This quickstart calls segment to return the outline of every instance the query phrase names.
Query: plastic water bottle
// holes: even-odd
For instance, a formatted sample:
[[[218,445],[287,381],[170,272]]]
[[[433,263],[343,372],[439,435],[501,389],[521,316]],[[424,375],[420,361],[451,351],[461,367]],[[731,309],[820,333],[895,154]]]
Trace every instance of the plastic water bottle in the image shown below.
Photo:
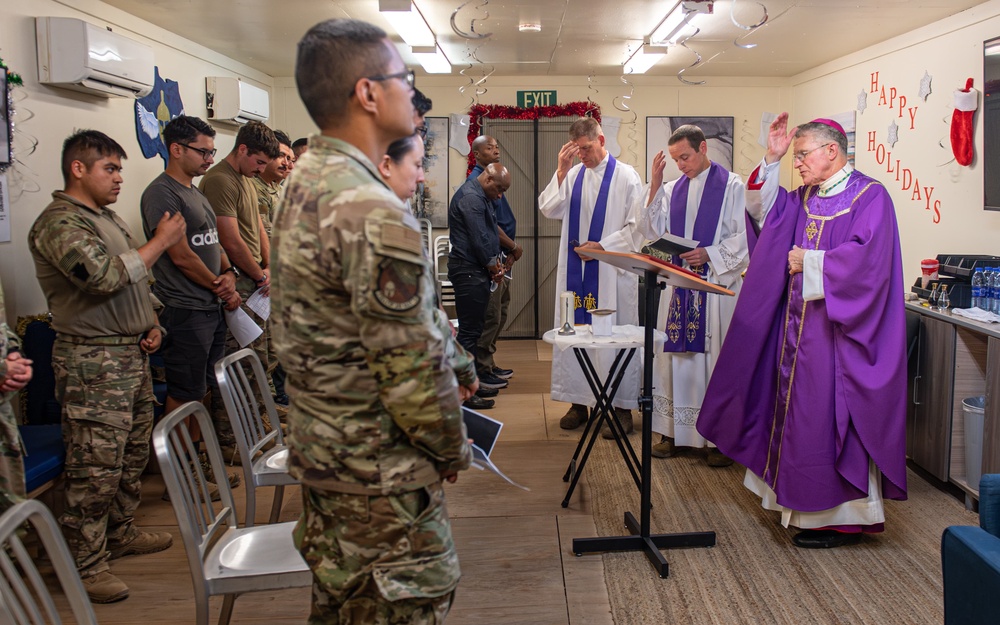
[[[987,299],[984,295],[984,284],[986,277],[982,267],[977,267],[974,271],[971,280],[971,295],[972,299],[971,304],[973,307],[977,307],[986,311],[986,303]]]
[[[1000,267],[992,267],[989,272],[989,291],[986,296],[987,300],[986,304],[990,312],[1000,313]]]

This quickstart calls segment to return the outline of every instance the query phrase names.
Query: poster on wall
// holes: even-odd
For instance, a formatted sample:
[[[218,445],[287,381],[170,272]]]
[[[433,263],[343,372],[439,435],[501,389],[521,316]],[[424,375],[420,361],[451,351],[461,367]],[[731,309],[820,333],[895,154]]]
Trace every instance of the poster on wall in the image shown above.
[[[425,117],[427,132],[425,139],[425,149],[424,164],[425,180],[422,190],[418,190],[415,206],[415,215],[419,218],[429,219],[433,228],[447,228],[447,217],[449,196],[448,189],[448,161],[449,117]]]
[[[179,90],[179,84],[173,80],[161,78],[158,67],[154,67],[154,85],[150,94],[135,101],[135,120],[137,139],[144,157],[148,159],[160,154],[166,167],[168,156],[168,151],[162,139],[162,131],[170,120],[185,113]]]
[[[671,116],[667,117],[653,116],[646,118],[646,182],[650,179],[653,160],[657,152],[662,151],[668,155],[668,138],[682,125],[690,124],[698,126],[705,134],[709,158],[731,172],[733,168],[734,150],[734,117],[721,117]],[[665,168],[663,178],[664,182],[675,180],[682,174],[668,157],[668,162]]]
[[[0,165],[10,165],[12,162],[12,138],[10,132],[10,112],[8,109],[8,92],[9,86],[7,72],[7,68],[0,68]]]
[[[10,203],[7,174],[3,172],[0,176],[0,242],[11,242],[10,214]]]

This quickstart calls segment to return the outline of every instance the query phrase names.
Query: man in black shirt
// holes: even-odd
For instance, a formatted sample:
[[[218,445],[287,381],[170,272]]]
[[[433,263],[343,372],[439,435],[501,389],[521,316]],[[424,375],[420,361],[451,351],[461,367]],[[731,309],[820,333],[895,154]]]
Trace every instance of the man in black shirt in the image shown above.
[[[215,380],[214,365],[224,354],[226,326],[222,309],[235,310],[242,301],[234,286],[239,272],[229,261],[219,242],[216,217],[206,197],[193,183],[193,179],[204,174],[214,161],[214,129],[200,118],[181,115],[175,118],[164,128],[163,137],[169,153],[166,171],[149,184],[141,198],[142,224],[147,238],[151,238],[164,213],[180,213],[186,221],[186,235],[157,260],[152,269],[156,281],[152,289],[164,305],[159,320],[167,331],[162,350],[168,388],[165,409],[168,413],[188,401],[202,401],[211,387],[213,422],[221,440],[233,441],[233,435]]]
[[[448,223],[452,248],[449,254],[448,276],[454,287],[459,326],[457,340],[471,354],[475,355],[484,324],[487,307],[490,297],[490,283],[502,280],[503,267],[499,260],[500,248],[496,218],[491,204],[510,187],[511,178],[506,168],[497,163],[489,164],[478,177],[466,181],[454,195],[449,205]],[[492,407],[493,401],[474,397],[466,401],[467,407],[480,409]],[[507,381],[500,380],[503,387]],[[496,385],[487,388],[500,388]]]

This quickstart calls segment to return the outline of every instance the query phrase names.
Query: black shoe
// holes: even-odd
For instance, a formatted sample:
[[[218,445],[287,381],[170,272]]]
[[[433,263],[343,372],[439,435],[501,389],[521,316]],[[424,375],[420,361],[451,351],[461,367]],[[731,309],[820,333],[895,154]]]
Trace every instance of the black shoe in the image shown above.
[[[825,529],[818,530],[803,530],[794,536],[792,540],[795,545],[802,548],[817,549],[826,549],[856,544],[861,541],[862,533],[848,533]]]
[[[273,397],[275,403],[285,406],[289,405],[290,400],[287,394],[283,393]]]
[[[493,399],[485,399],[474,395],[463,403],[463,406],[475,410],[480,410],[489,409],[493,407],[495,403]]]
[[[494,366],[492,370],[492,374],[498,378],[506,380],[512,377],[515,372],[511,369],[506,369]]]
[[[481,387],[476,391],[476,396],[483,398],[490,398],[494,397],[498,395],[499,391],[498,389],[493,389]]]
[[[501,389],[508,386],[508,382],[489,373],[479,376],[480,388],[496,389]]]

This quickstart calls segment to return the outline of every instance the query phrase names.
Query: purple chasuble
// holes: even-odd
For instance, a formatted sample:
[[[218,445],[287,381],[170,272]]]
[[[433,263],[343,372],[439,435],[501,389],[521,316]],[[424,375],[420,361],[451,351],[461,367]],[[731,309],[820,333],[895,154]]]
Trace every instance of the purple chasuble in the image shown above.
[[[781,189],[752,250],[749,269],[697,423],[697,430],[727,455],[754,472],[775,491],[778,504],[797,511],[821,511],[868,496],[869,460],[882,472],[883,498],[906,499],[905,432],[906,378],[903,284],[898,231],[892,202],[882,184],[854,170],[844,191],[826,198],[816,195],[817,186],[802,187],[791,193]],[[802,295],[802,273],[789,277],[787,254],[794,244],[808,250],[824,250],[824,299],[806,302]]]
[[[575,292],[575,324],[591,324],[590,310],[595,309],[599,300],[599,261],[593,259],[584,262],[575,251],[571,242],[567,249],[566,289]],[[608,160],[591,218],[587,241],[598,241],[603,237],[603,233],[610,187],[616,165],[616,159],[608,154]],[[568,241],[579,241],[580,218],[585,167],[580,165],[581,169],[575,180],[571,195],[568,230]]]
[[[668,310],[665,331],[667,337],[664,346],[664,352],[705,352],[705,341],[706,325],[704,315],[704,306],[707,294],[682,288],[674,288]],[[693,230],[693,237],[703,248],[712,245],[717,231],[728,180],[728,173],[722,166],[712,162],[707,176],[703,193],[699,205]],[[670,232],[677,236],[685,236],[687,207],[690,179],[683,176],[672,188],[670,203]],[[684,262],[675,254],[670,261],[677,265]],[[703,265],[697,273],[707,275],[708,267]]]

